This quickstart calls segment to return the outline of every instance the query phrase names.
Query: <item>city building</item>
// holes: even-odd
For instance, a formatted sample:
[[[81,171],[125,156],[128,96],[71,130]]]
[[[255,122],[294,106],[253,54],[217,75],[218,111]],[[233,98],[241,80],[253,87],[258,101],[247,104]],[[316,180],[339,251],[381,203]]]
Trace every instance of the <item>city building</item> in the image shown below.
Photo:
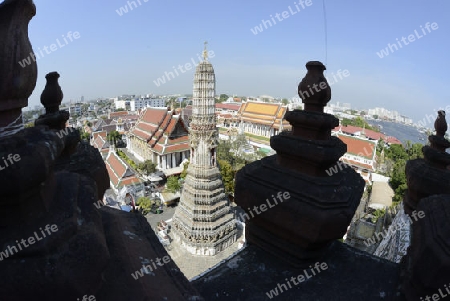
[[[143,111],[135,126],[132,127],[126,136],[127,148],[130,152],[134,154],[136,158],[142,161],[150,160],[157,165],[157,168],[163,170],[178,167],[184,159],[189,158],[188,130],[183,121],[180,115],[175,115],[173,111],[169,111],[166,107],[162,108],[148,108]]]
[[[229,200],[225,192],[220,172],[217,164],[216,149],[218,142],[218,131],[216,127],[215,104],[215,76],[213,66],[208,62],[206,48],[203,54],[204,60],[196,68],[194,83],[192,111],[193,111],[192,120],[190,124],[189,141],[191,148],[190,161],[179,204],[173,217],[172,226],[172,232],[174,240],[192,254],[213,256],[229,247],[236,241],[237,235],[236,221],[233,214],[230,210]]]
[[[248,101],[248,102],[242,104],[238,113],[240,122],[239,126],[242,131],[255,135],[268,137],[276,135],[283,130],[291,130],[291,125],[285,120],[283,120],[285,114],[288,108],[280,103],[268,103]]]
[[[382,140],[389,145],[394,144],[402,144],[400,140],[399,141],[396,137],[390,136],[386,136],[385,134],[371,130],[358,127],[350,125],[345,126],[339,125],[341,126],[335,127],[332,131],[332,132],[345,134],[357,137],[362,137],[366,138],[370,140],[379,141],[380,139]]]
[[[366,182],[371,183],[371,174],[375,171],[376,167],[376,152],[377,140],[370,140],[366,138],[348,135],[334,132],[331,134],[337,137],[347,145],[347,152],[339,159],[343,162],[350,166],[359,173]]]
[[[145,108],[152,107],[165,107],[165,100],[163,99],[142,98],[141,98],[139,99],[135,99],[130,101],[130,110],[133,111],[137,111]]]

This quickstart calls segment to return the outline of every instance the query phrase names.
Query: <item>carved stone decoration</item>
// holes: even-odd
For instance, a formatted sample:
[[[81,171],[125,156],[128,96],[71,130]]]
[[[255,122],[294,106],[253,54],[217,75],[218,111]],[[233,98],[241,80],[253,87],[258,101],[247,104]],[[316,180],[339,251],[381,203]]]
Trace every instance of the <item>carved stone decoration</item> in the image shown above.
[[[28,106],[28,98],[35,88],[37,76],[37,65],[30,55],[33,51],[28,36],[28,26],[29,22],[36,13],[36,8],[32,0],[5,0],[0,5],[0,101],[0,127],[4,127],[12,123],[12,125],[21,125],[22,121],[20,117],[22,108]],[[24,62],[24,60],[28,59],[29,64]]]

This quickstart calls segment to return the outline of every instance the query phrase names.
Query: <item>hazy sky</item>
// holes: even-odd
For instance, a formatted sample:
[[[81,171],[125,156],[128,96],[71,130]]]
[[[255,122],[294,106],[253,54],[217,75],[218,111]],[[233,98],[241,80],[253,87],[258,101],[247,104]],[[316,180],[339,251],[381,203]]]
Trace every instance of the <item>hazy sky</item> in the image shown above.
[[[203,41],[208,40],[208,49],[214,52],[214,57],[210,59],[215,69],[218,93],[254,96],[265,94],[277,97],[296,97],[298,83],[306,73],[305,62],[320,59],[327,67],[326,76],[331,77],[339,71],[347,69],[350,75],[332,84],[332,102],[348,102],[357,108],[367,108],[379,106],[398,111],[417,120],[434,113],[434,109],[450,105],[447,70],[449,70],[450,4],[449,0],[379,0],[375,1],[325,0],[328,44],[326,57],[323,0],[316,0],[300,2],[289,0],[239,0],[217,1],[191,0],[133,0],[80,0],[76,1],[36,0],[37,14],[30,23],[29,34],[35,53],[43,52],[43,57],[38,58],[38,83],[29,103],[31,107],[39,103],[39,98],[45,83],[45,74],[54,70],[61,74],[60,82],[65,95],[64,101],[117,96],[123,94],[145,94],[192,93],[194,69],[180,71],[177,66],[198,61],[203,49]],[[173,72],[176,77],[158,86],[154,83],[167,72]],[[380,58],[382,48],[389,54]],[[257,25],[263,30],[254,34]],[[78,39],[68,37],[69,32]]]

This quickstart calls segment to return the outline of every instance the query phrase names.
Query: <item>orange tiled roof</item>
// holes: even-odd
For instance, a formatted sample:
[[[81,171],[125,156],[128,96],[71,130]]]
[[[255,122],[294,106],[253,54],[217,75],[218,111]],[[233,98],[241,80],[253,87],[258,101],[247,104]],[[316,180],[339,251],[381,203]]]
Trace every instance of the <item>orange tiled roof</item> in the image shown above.
[[[343,133],[352,135],[358,132],[363,132],[364,129],[364,131],[364,135],[368,138],[373,140],[377,140],[381,139],[387,143],[392,144],[402,144],[401,141],[396,138],[392,136],[387,136],[382,133],[377,132],[359,127],[349,125],[347,126],[340,126],[336,127],[331,131],[335,132],[339,132],[341,129],[342,133]]]
[[[97,138],[94,140],[93,145],[96,148],[100,150],[106,149],[109,148],[109,144],[107,142],[103,137],[102,135],[97,135]]]
[[[110,152],[107,157],[105,163],[111,181],[116,188],[128,185],[140,183],[141,181],[136,177],[134,173],[122,159],[114,152]]]
[[[235,111],[239,111],[241,104],[223,103],[216,103],[215,106],[216,109],[223,109]]]
[[[375,142],[368,140],[357,138],[356,137],[339,134],[336,136],[347,145],[347,153],[354,155],[360,156],[371,160],[374,158],[375,152],[375,146],[376,146]]]
[[[107,132],[105,131],[100,131],[92,133],[94,141],[99,135],[102,136],[104,138],[108,137],[107,136]]]
[[[188,150],[189,146],[188,131],[180,115],[173,115],[173,113],[165,108],[147,108],[141,115],[135,126],[130,129],[130,135],[134,136],[142,140],[146,141],[148,147],[153,151],[159,154],[164,154]]]
[[[128,112],[126,111],[120,111],[118,112],[113,112],[109,113],[109,118],[112,119],[115,117],[119,117],[121,116],[128,115]]]

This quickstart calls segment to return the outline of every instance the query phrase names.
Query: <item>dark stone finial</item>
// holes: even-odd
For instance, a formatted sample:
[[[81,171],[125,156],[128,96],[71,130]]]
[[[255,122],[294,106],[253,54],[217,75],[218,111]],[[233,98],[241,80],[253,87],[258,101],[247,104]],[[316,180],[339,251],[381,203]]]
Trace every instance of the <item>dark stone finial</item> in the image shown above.
[[[44,90],[41,95],[41,102],[44,106],[47,114],[55,113],[59,111],[59,107],[62,101],[63,97],[63,93],[60,86],[58,82],[60,75],[56,72],[51,72],[46,75],[47,82]]]
[[[307,73],[298,86],[298,94],[303,101],[305,105],[305,111],[323,112],[323,107],[330,101],[331,97],[331,89],[323,73],[326,68],[321,62],[317,61],[310,61],[306,63]]]
[[[445,117],[446,114],[445,111],[441,110],[438,111],[438,116],[434,124],[435,129],[436,131],[436,135],[442,137],[444,137],[446,132],[448,128],[447,123]]]
[[[46,75],[46,85],[41,95],[41,102],[44,106],[46,110],[45,114],[40,116],[35,122],[35,125],[44,125],[48,126],[52,129],[57,130],[61,130],[66,127],[66,123],[70,116],[69,111],[60,111],[59,107],[63,98],[63,93],[60,86],[58,82],[60,75],[56,72],[51,72]]]

